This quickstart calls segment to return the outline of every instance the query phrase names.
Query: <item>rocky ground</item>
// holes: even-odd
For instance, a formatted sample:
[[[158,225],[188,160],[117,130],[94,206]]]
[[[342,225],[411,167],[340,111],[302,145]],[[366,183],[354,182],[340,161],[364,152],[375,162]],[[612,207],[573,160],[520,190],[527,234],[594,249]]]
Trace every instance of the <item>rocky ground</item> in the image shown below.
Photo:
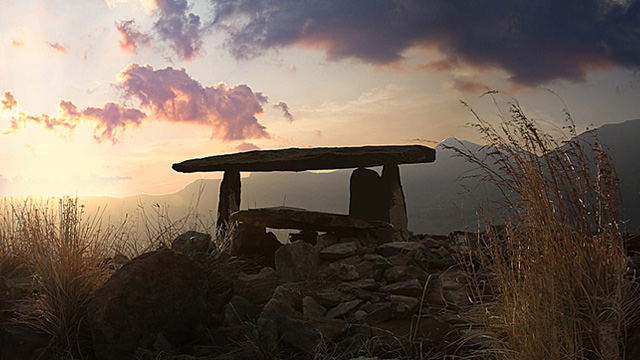
[[[461,339],[470,338],[461,314],[472,305],[466,275],[457,264],[456,257],[462,243],[463,234],[411,236],[409,242],[391,242],[378,244],[367,239],[326,234],[301,240],[277,247],[273,253],[252,259],[223,252],[211,254],[210,235],[190,232],[176,238],[171,249],[163,248],[131,259],[110,259],[116,270],[106,283],[96,291],[88,306],[87,337],[80,352],[87,359],[288,359],[361,359],[374,358],[439,359],[460,350],[461,344],[470,349],[482,345]],[[14,310],[9,300],[29,296],[29,282],[14,280],[3,283],[2,322],[0,328],[1,360],[54,358],[48,346],[50,337],[24,324],[9,321]],[[640,263],[640,246],[631,245],[629,262],[637,268]]]

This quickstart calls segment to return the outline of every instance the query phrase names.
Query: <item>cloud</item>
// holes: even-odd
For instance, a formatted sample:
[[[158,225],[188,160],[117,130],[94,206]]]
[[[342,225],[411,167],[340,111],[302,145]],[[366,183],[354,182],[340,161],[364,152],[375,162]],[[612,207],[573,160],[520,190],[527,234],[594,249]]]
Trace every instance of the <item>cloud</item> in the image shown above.
[[[225,44],[237,59],[249,59],[272,49],[294,46],[323,49],[330,60],[353,58],[377,65],[387,65],[399,61],[406,50],[418,46],[437,48],[445,60],[432,63],[433,67],[442,69],[461,66],[505,70],[515,84],[534,86],[560,79],[575,81],[582,81],[590,70],[614,67],[640,69],[640,37],[638,33],[640,14],[640,0],[615,1],[607,0],[563,1],[529,0],[498,0],[487,2],[439,0],[430,1],[418,0],[312,0],[290,1],[266,0],[213,0],[215,14],[214,25],[229,33]]]
[[[118,135],[129,126],[139,126],[146,117],[145,113],[137,109],[127,108],[115,103],[110,102],[106,104],[102,108],[90,107],[80,111],[77,106],[70,101],[60,100],[58,107],[58,116],[51,116],[46,114],[30,115],[20,111],[18,115],[12,118],[9,130],[4,133],[6,134],[15,132],[25,127],[28,122],[35,123],[49,130],[65,129],[71,131],[75,129],[80,122],[94,123],[94,139],[99,142],[109,141],[113,143],[117,142]]]
[[[452,84],[453,88],[459,91],[469,93],[483,93],[489,90],[489,87],[479,81],[471,80],[455,79]]]
[[[201,55],[203,42],[202,38],[205,33],[205,28],[202,24],[199,16],[189,11],[191,7],[186,0],[143,0],[142,2],[146,9],[156,17],[153,27],[154,33],[161,41],[168,42],[173,51],[183,60],[191,60]],[[138,45],[150,45],[153,38],[150,31],[145,33],[139,30],[135,25],[134,20],[122,20],[116,23],[116,27],[123,38],[119,42],[121,48],[132,53],[137,49]]]
[[[115,23],[116,28],[122,37],[120,41],[119,39],[119,44],[122,49],[131,53],[135,53],[139,45],[143,46],[147,46],[151,45],[152,38],[151,36],[140,31],[137,27],[134,20],[123,20]]]
[[[19,47],[24,46],[26,45],[24,41],[20,41],[14,40],[12,42],[12,46],[15,47]]]
[[[198,82],[190,77],[184,69],[174,69],[170,67],[163,69],[155,69],[149,65],[141,66],[137,64],[130,64],[117,76],[120,83],[120,88],[124,91],[125,97],[138,99],[143,107],[151,110],[155,115],[168,121],[191,123],[206,125],[212,128],[212,136],[227,141],[262,138],[270,137],[265,127],[258,122],[257,116],[263,113],[263,105],[267,103],[267,98],[259,92],[253,92],[248,86],[243,84],[234,86],[230,88],[223,83],[213,86],[204,87]]]
[[[160,38],[170,43],[173,50],[184,60],[189,60],[199,55],[202,49],[202,37],[204,33],[204,29],[201,25],[200,17],[192,13],[188,13],[189,7],[186,0],[155,0],[157,19],[154,25],[154,29]]]
[[[0,98],[1,110],[1,111],[10,110],[17,106],[17,101],[12,93],[12,92],[8,90],[4,92],[4,98]]]
[[[273,108],[280,109],[283,113],[283,115],[289,122],[293,122],[294,121],[294,117],[293,116],[290,112],[288,105],[284,102],[280,102],[277,104],[273,105]]]
[[[67,52],[67,48],[63,45],[57,42],[53,43],[49,42],[47,42],[47,45],[53,49],[57,51],[62,53],[66,53]]]
[[[235,147],[236,151],[241,152],[251,151],[256,150],[260,150],[260,147],[252,143],[244,142]]]

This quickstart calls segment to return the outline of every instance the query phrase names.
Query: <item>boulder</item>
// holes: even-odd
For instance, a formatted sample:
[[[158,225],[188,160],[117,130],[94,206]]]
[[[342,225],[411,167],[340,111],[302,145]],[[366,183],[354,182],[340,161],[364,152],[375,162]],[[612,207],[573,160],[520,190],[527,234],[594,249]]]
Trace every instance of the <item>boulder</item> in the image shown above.
[[[256,304],[265,304],[268,302],[277,286],[278,280],[275,269],[268,267],[264,267],[256,274],[245,274],[243,271],[238,277],[234,284],[235,293]]]
[[[248,224],[238,224],[231,234],[231,238],[230,251],[231,255],[251,259],[265,266],[275,267],[275,253],[282,245],[277,239],[275,235],[271,232],[267,233],[264,227],[256,226]]]
[[[51,340],[51,336],[41,331],[24,323],[9,323],[0,324],[0,359],[5,360],[11,360],[48,359],[52,359],[52,357],[39,356],[49,345]]]
[[[397,295],[391,295],[389,298],[391,302],[392,317],[397,318],[405,318],[414,314],[418,309],[420,302],[419,300],[413,297]]]
[[[206,234],[194,231],[188,231],[178,236],[173,240],[171,248],[175,251],[190,256],[196,256],[208,253],[211,247],[211,240],[212,238],[210,234]]]
[[[280,283],[294,282],[307,280],[315,277],[317,266],[314,260],[314,247],[301,239],[296,242],[282,246],[275,253],[275,268]]]
[[[207,307],[205,299],[206,278],[202,269],[198,264],[186,256],[167,249],[163,249],[144,254],[134,259],[115,272],[94,294],[88,306],[88,320],[92,335],[96,358],[100,360],[122,359],[133,353],[138,347],[150,348],[159,334],[163,334],[174,346],[180,346],[198,337],[195,331],[207,314]]]

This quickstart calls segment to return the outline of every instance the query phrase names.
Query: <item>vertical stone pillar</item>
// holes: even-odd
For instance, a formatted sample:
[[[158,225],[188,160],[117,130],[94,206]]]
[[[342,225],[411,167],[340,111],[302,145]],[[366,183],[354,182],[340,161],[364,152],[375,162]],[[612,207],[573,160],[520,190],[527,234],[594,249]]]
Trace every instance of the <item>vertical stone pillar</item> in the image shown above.
[[[225,170],[220,187],[217,220],[217,230],[223,230],[227,229],[230,215],[240,209],[240,193],[241,189],[240,178],[240,172],[237,170]]]
[[[397,164],[384,164],[382,172],[382,180],[388,192],[389,196],[388,211],[389,221],[394,227],[392,241],[408,241],[409,237],[408,224],[408,219],[405,199],[401,183],[399,168]]]
[[[350,189],[349,216],[356,218],[371,221],[389,221],[388,214],[388,200],[386,188],[377,172],[373,170],[364,168],[358,168],[352,172],[350,180]]]

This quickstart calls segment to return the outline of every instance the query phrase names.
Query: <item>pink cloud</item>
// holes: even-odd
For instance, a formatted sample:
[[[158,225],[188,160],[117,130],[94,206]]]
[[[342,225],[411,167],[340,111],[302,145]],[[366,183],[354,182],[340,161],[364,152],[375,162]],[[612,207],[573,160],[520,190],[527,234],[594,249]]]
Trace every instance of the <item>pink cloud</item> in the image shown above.
[[[137,27],[134,20],[123,20],[115,23],[116,28],[122,37],[120,41],[119,39],[119,44],[122,49],[131,53],[135,53],[139,45],[145,46],[149,46],[151,44],[152,38],[151,36],[140,31]]]
[[[11,110],[15,107],[17,106],[17,102],[12,92],[7,90],[4,94],[4,98],[0,98],[0,103],[2,106],[1,111],[7,110]]]
[[[174,69],[170,67],[163,69],[155,69],[149,65],[142,66],[135,64],[127,66],[118,76],[120,86],[124,91],[126,97],[138,99],[143,107],[150,109],[155,115],[168,121],[192,123],[211,126],[213,137],[228,141],[261,138],[269,138],[265,127],[259,123],[257,117],[263,113],[263,104],[267,103],[267,98],[258,92],[253,92],[249,86],[242,84],[228,88],[223,82],[217,85],[205,87],[188,75],[184,69]]]
[[[290,122],[292,122],[294,121],[294,117],[293,116],[290,112],[290,110],[288,106],[285,102],[280,102],[277,104],[273,105],[274,108],[279,109],[283,112],[283,116]]]
[[[79,110],[71,101],[61,100],[59,104],[58,115],[56,117],[45,114],[29,115],[21,111],[18,115],[11,120],[10,129],[4,133],[13,133],[25,127],[28,122],[35,123],[49,130],[56,130],[61,128],[69,130],[74,130],[80,122],[85,122],[94,123],[94,139],[99,142],[109,141],[113,143],[117,142],[117,136],[129,126],[139,126],[146,117],[145,113],[137,109],[127,108],[115,103],[109,102],[103,108],[89,107],[83,110]]]
[[[67,52],[67,48],[63,45],[57,42],[53,43],[49,42],[47,42],[47,45],[53,49],[57,51],[62,53],[66,53]]]

